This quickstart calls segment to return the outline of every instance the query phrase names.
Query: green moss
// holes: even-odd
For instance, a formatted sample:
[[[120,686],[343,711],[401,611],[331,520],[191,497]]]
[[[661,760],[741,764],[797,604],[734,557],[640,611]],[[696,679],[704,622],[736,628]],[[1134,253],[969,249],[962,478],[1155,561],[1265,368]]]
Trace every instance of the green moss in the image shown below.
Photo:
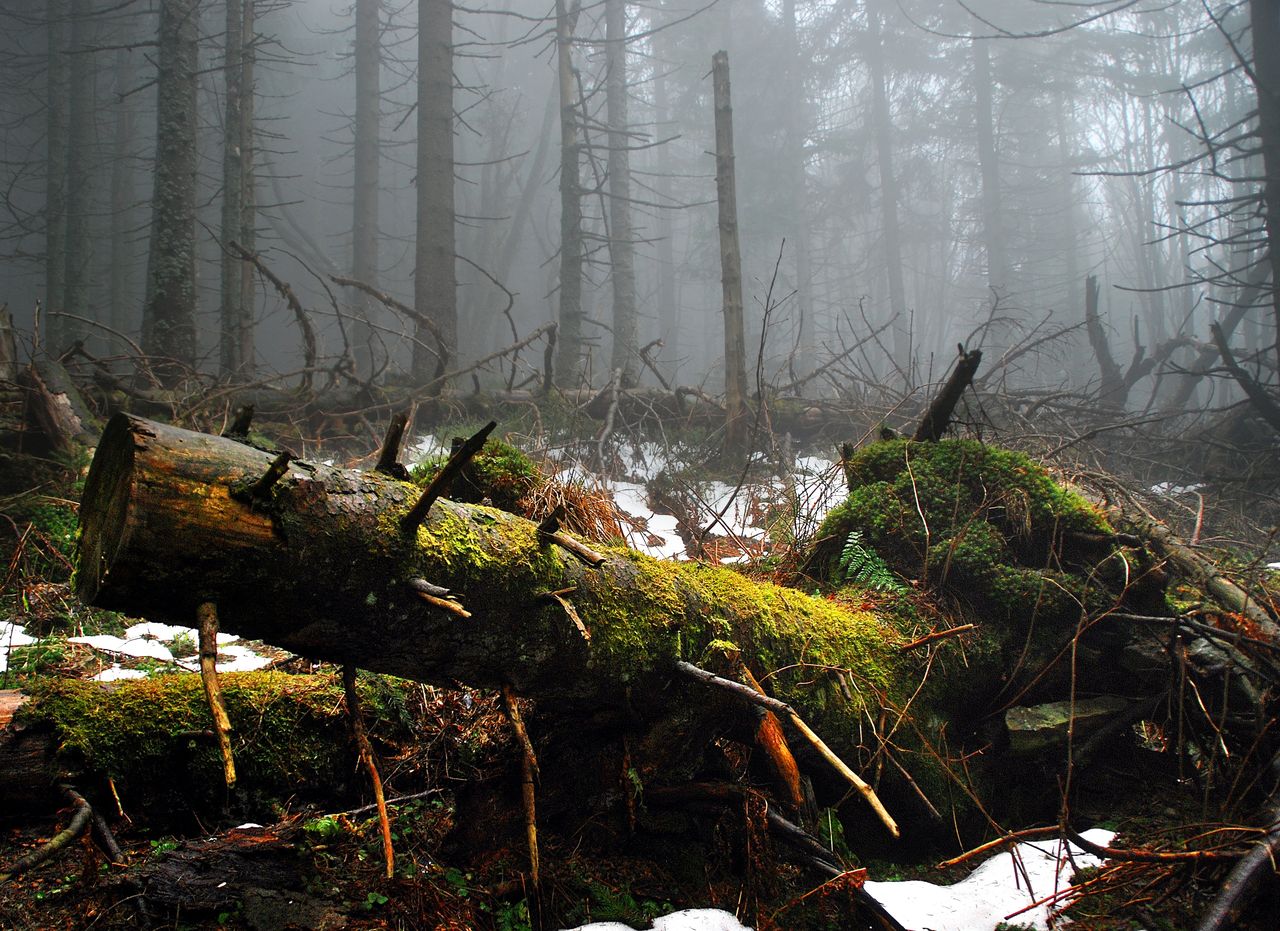
[[[221,761],[215,742],[204,736],[211,728],[210,715],[199,676],[179,674],[122,682],[110,688],[84,680],[42,680],[31,685],[32,700],[20,710],[23,726],[48,728],[55,734],[61,763],[70,769],[112,778],[121,794],[141,802],[176,794],[198,806],[223,797]],[[346,782],[353,770],[354,751],[351,746],[341,683],[332,677],[260,672],[222,675],[223,694],[233,729],[232,736],[240,792],[281,798],[305,791],[308,785],[324,786],[326,793]],[[392,691],[404,691],[403,683],[361,678],[361,694],[375,711],[387,709]],[[383,737],[408,738],[408,727],[396,726],[397,717],[378,713]]]
[[[975,634],[948,642],[939,656],[944,674],[922,692],[948,702],[950,716],[978,713],[987,697],[983,684],[1033,674],[1051,660],[1074,633],[1082,614],[1103,609],[1121,596],[1101,581],[1108,573],[1099,569],[1117,556],[1105,518],[1078,495],[1058,483],[1040,466],[1021,454],[964,440],[923,443],[896,440],[869,445],[844,462],[851,495],[826,518],[810,568],[818,578],[837,580],[841,550],[855,533],[901,576],[913,581],[947,612],[979,625]],[[892,599],[886,617],[908,637],[922,631],[911,599]]]
[[[500,439],[489,439],[463,470],[449,495],[452,499],[475,504],[487,498],[497,508],[508,511],[516,511],[520,501],[542,482],[543,477],[536,463],[516,447]],[[411,473],[413,482],[425,486],[437,475],[447,460],[448,456],[439,456],[415,466]]]

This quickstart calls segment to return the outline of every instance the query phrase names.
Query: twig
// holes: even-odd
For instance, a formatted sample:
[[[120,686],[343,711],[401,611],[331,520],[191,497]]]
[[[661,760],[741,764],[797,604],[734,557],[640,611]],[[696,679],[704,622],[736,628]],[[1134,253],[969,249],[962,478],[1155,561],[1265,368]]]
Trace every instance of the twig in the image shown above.
[[[565,512],[564,504],[558,504],[554,510],[543,519],[538,526],[539,538],[546,543],[553,543],[565,549],[580,560],[593,568],[597,568],[606,561],[606,557],[596,552],[584,544],[559,530],[559,523]]]
[[[677,661],[675,665],[677,671],[704,684],[724,689],[745,700],[787,716],[826,761],[849,782],[871,807],[894,838],[900,837],[900,831],[895,821],[887,811],[870,785],[848,767],[802,719],[790,705],[775,698],[761,694],[747,685],[717,675],[685,661]]]
[[[538,766],[532,744],[518,708],[514,691],[510,685],[504,684],[501,691],[504,709],[521,745],[522,785],[522,796],[525,818],[526,834],[529,850],[531,878],[536,891],[540,885],[540,868],[536,812],[535,782],[538,776]]]
[[[342,671],[344,690],[348,714],[361,761],[369,772],[379,817],[384,852],[385,876],[389,879],[394,876],[394,852],[385,797],[372,746],[369,740],[364,723],[356,683],[356,670],[354,666],[344,664]]]
[[[975,629],[977,625],[970,623],[946,629],[932,632],[906,644],[899,648],[902,652],[909,651],[937,640],[955,635]]]
[[[224,780],[228,790],[233,789],[237,779],[233,752],[230,739],[231,725],[222,696],[216,665],[217,649],[218,617],[215,603],[203,602],[197,608],[199,647],[199,662],[203,687],[213,720],[214,728],[223,762]]]
[[[0,884],[46,861],[68,845],[85,830],[91,819],[92,811],[90,806],[82,797],[78,797],[75,813],[67,827],[49,840],[46,844],[15,862],[5,871],[0,873]]]

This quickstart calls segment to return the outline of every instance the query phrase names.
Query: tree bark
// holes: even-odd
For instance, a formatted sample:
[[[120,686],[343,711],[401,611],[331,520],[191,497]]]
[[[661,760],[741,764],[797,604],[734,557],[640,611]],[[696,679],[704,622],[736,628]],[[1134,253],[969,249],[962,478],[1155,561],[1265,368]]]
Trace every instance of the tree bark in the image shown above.
[[[578,14],[577,4],[569,11],[564,0],[556,0],[557,79],[560,111],[560,255],[558,321],[555,378],[557,384],[568,388],[580,377],[582,357],[582,274],[583,252],[579,155],[580,145],[577,125],[575,75],[572,60],[572,38]]]
[[[1280,11],[1272,0],[1251,0],[1249,6],[1254,61],[1253,74],[1257,99],[1258,133],[1264,173],[1263,196],[1263,210],[1271,271],[1271,302],[1276,330],[1275,342],[1276,362],[1280,364],[1280,250],[1277,246],[1280,241]]]
[[[46,130],[46,224],[45,335],[56,353],[63,348],[65,319],[54,315],[65,310],[66,180],[68,149],[68,125],[67,108],[69,65],[66,53],[67,13],[67,0],[49,0],[47,7],[47,38],[48,42]]]
[[[457,315],[455,274],[452,3],[448,0],[419,0],[417,144],[417,205],[414,289],[416,311],[434,324],[437,334],[422,326],[417,329],[413,354],[413,373],[416,380],[425,381],[437,366],[439,357],[454,357],[457,345]]]
[[[1001,198],[999,165],[994,116],[994,82],[991,71],[989,39],[973,39],[974,73],[973,77],[976,102],[976,122],[979,161],[982,181],[982,207],[984,234],[987,256],[988,286],[996,296],[1007,296],[1008,280],[1008,263]]]
[[[867,31],[867,61],[872,81],[872,112],[880,186],[883,233],[882,243],[893,324],[895,363],[904,374],[910,371],[910,333],[904,327],[909,327],[902,266],[901,232],[898,214],[899,191],[893,163],[892,117],[888,101],[886,66],[882,44],[879,0],[866,0]]]
[[[379,215],[378,200],[380,169],[380,125],[381,83],[380,0],[357,0],[355,8],[355,92],[353,193],[352,274],[355,279],[380,288],[378,236]],[[357,377],[368,378],[377,367],[373,357],[373,331],[369,324],[375,311],[370,298],[361,290],[353,295],[354,328],[350,335]]]
[[[638,383],[639,372],[637,304],[632,220],[626,58],[626,0],[606,0],[607,75],[606,90],[608,125],[609,241],[613,298],[613,334],[611,370],[621,371],[621,387],[630,388]]]
[[[245,264],[230,244],[234,242],[244,245],[243,207],[245,182],[244,145],[247,137],[244,114],[245,98],[252,91],[244,85],[244,49],[251,37],[244,34],[245,0],[226,0],[224,72],[225,98],[223,137],[223,178],[220,331],[220,366],[223,377],[244,378],[253,364],[252,354],[245,356],[246,343],[251,348],[251,319],[246,319],[241,282]]]
[[[195,229],[197,40],[197,0],[162,0],[160,7],[156,153],[146,299],[144,303],[142,345],[145,353],[158,359],[157,371],[168,381],[176,381],[196,363]]]
[[[96,110],[94,88],[95,57],[91,50],[93,9],[90,0],[70,0],[70,60],[66,178],[65,297],[63,311],[84,319],[90,316],[90,269],[93,251],[90,224],[92,189],[91,182]],[[86,324],[76,319],[65,319],[58,330],[67,345],[86,336]],[[55,352],[65,349],[66,345],[55,347]]]
[[[659,689],[677,680],[673,663],[683,656],[699,658],[710,640],[732,638],[749,656],[767,641],[770,651],[810,650],[851,636],[887,662],[892,650],[867,642],[869,617],[793,591],[754,583],[729,570],[661,563],[625,550],[609,549],[599,570],[585,565],[545,539],[533,522],[493,509],[439,499],[416,534],[402,535],[399,522],[421,494],[416,486],[376,473],[361,473],[295,460],[268,490],[250,491],[275,461],[271,452],[119,413],[105,429],[83,494],[78,592],[87,603],[188,622],[202,602],[217,603],[222,629],[266,640],[303,654],[423,681],[491,686],[511,684],[524,696],[596,702],[614,708],[665,700]],[[410,583],[417,578],[448,588],[474,617],[465,621],[423,603]],[[586,641],[558,604],[542,595],[566,591],[592,636]],[[788,673],[769,680],[789,700]]]
[[[117,333],[126,334],[135,331],[138,321],[136,313],[136,276],[133,272],[136,255],[130,240],[136,222],[135,199],[135,117],[133,99],[125,96],[134,78],[135,70],[132,65],[130,51],[122,48],[116,51],[114,86],[115,95],[110,186],[111,221],[109,291],[109,324]],[[111,353],[124,352],[127,344],[112,336],[109,344]]]
[[[748,411],[746,401],[747,385],[741,260],[738,229],[731,93],[728,56],[722,51],[713,55],[713,74],[716,150],[716,177],[718,202],[725,355],[726,453],[731,456],[740,456],[746,453]]]

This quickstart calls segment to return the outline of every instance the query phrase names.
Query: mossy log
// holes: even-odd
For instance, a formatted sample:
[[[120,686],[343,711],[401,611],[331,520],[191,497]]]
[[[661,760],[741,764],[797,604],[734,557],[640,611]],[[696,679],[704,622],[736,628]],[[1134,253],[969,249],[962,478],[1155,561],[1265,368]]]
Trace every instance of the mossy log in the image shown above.
[[[539,533],[537,524],[492,508],[440,499],[415,533],[404,535],[399,524],[421,493],[416,486],[378,473],[350,471],[296,459],[266,492],[249,493],[274,462],[272,454],[229,440],[118,414],[108,425],[91,468],[82,502],[78,593],[85,602],[138,615],[189,623],[202,602],[216,603],[224,630],[264,640],[305,655],[436,684],[511,685],[524,696],[636,709],[675,682],[675,660],[703,661],[712,644],[732,643],[768,671],[799,662],[847,666],[883,687],[896,661],[895,635],[870,610],[855,611],[781,587],[752,583],[732,570],[661,562],[623,548],[607,548],[600,568],[586,566]],[[473,616],[467,620],[423,602],[414,588],[418,578],[450,590]],[[592,635],[587,641],[550,594],[567,596]],[[783,687],[800,674],[771,679],[771,688]]]
[[[492,508],[440,499],[412,533],[401,528],[422,489],[390,476],[281,457],[229,440],[118,414],[105,429],[82,499],[78,593],[89,604],[190,624],[200,603],[216,603],[223,629],[313,657],[429,683],[510,688],[539,702],[544,737],[559,748],[539,751],[545,770],[558,758],[567,764],[553,783],[560,796],[601,797],[601,772],[672,784],[699,774],[717,737],[738,733],[750,742],[750,716],[736,700],[677,674],[679,660],[734,674],[741,660],[771,695],[789,704],[855,770],[877,774],[897,803],[940,809],[966,805],[974,789],[944,763],[951,745],[998,697],[1019,694],[1019,682],[1046,680],[1031,658],[1049,662],[1075,634],[1083,605],[1111,606],[1117,600],[1094,582],[1050,611],[1050,594],[1070,588],[1059,570],[1031,576],[1019,568],[983,567],[988,556],[1009,556],[995,536],[1006,524],[1029,563],[1053,564],[1064,531],[1096,531],[1104,540],[1077,554],[1088,577],[1114,556],[1103,518],[1021,456],[983,452],[976,444],[884,444],[849,468],[866,472],[847,505],[834,511],[814,565],[838,562],[858,526],[889,557],[895,544],[967,585],[985,586],[1002,609],[984,612],[976,631],[929,640],[926,649],[902,649],[947,621],[921,594],[938,570],[917,572],[921,589],[845,576],[829,598],[753,581],[730,569],[659,561],[620,547],[603,547],[598,567],[582,562],[531,521]],[[1000,479],[1014,488],[962,520],[954,471],[979,490]],[[801,745],[795,747],[802,768],[817,780],[831,772]],[[919,530],[916,519],[936,508],[954,518]],[[470,618],[439,603],[461,604]],[[424,586],[442,595],[424,602]]]

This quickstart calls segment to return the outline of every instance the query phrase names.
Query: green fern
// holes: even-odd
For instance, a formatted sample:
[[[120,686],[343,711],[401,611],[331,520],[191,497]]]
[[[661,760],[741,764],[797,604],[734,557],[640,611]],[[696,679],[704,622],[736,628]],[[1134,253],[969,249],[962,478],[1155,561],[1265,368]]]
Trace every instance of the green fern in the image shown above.
[[[861,530],[854,530],[849,533],[843,546],[832,580],[835,585],[853,584],[866,589],[886,593],[905,591],[905,586],[898,580],[882,557],[866,542]]]

